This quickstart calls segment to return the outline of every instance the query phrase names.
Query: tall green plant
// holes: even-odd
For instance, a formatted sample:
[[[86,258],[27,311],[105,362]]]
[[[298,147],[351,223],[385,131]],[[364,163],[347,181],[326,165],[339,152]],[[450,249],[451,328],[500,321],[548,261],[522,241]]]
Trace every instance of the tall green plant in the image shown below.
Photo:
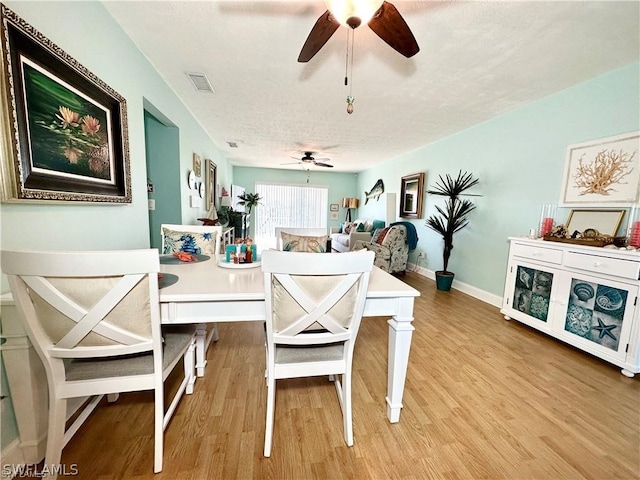
[[[431,215],[425,222],[426,226],[437,232],[442,236],[444,244],[443,253],[443,272],[448,273],[448,264],[453,246],[453,235],[468,225],[468,214],[476,208],[471,200],[458,198],[466,191],[477,184],[479,179],[474,178],[472,174],[467,172],[460,170],[456,179],[452,178],[448,173],[444,178],[440,175],[438,181],[432,189],[427,191],[430,194],[447,197],[444,208],[436,205],[437,214]]]
[[[247,238],[247,217],[251,217],[252,208],[258,205],[261,198],[259,194],[255,193],[244,193],[238,197],[239,200],[238,204],[243,206],[248,209],[248,213],[243,219],[243,237]]]

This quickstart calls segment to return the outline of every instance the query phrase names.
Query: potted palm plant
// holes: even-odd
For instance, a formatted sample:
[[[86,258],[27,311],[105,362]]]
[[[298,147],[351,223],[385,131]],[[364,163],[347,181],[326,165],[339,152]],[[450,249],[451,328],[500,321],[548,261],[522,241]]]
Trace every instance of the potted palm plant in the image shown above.
[[[244,193],[238,197],[239,201],[238,204],[243,206],[248,209],[247,214],[243,216],[243,236],[245,239],[248,235],[247,226],[247,216],[250,220],[252,208],[258,205],[261,198],[259,194],[255,193]]]
[[[434,187],[427,192],[431,194],[447,197],[444,208],[436,205],[437,214],[432,215],[426,219],[426,226],[430,228],[441,235],[444,243],[443,254],[443,269],[435,272],[437,289],[445,291],[450,290],[454,276],[453,272],[448,271],[448,264],[453,246],[453,235],[468,225],[468,214],[476,208],[473,202],[467,199],[461,199],[460,195],[470,195],[463,193],[480,182],[470,173],[460,170],[456,179],[447,174],[444,178],[440,176]]]

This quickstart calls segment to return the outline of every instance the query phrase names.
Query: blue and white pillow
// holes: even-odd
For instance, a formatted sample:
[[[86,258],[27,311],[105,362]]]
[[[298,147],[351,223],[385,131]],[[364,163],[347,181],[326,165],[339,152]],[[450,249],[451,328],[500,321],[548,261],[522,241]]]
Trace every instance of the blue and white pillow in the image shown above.
[[[196,255],[200,254],[207,255],[211,255],[215,254],[215,244],[216,242],[215,233],[209,232],[204,233],[182,232],[164,229],[164,249],[163,254],[169,254],[177,252],[184,252]]]

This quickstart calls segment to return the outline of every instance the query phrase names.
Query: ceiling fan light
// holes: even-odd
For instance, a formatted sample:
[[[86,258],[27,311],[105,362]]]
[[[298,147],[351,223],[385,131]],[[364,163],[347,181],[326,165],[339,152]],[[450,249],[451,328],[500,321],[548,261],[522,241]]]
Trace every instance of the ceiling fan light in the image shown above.
[[[348,18],[356,17],[360,19],[362,23],[368,23],[375,13],[381,6],[384,0],[325,0],[328,9],[339,23],[344,25],[348,25]]]

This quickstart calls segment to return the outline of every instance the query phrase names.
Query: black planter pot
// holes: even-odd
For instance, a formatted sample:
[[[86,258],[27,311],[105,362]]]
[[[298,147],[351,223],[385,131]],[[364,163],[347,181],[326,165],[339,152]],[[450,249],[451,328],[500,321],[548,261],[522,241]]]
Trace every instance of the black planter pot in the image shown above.
[[[439,271],[435,271],[437,290],[444,291],[450,291],[451,287],[455,274],[451,272]]]
[[[233,223],[230,222],[229,226],[233,226],[234,228],[234,238],[238,239],[239,238],[243,238],[243,218],[240,216],[235,216],[237,217],[233,217]]]

